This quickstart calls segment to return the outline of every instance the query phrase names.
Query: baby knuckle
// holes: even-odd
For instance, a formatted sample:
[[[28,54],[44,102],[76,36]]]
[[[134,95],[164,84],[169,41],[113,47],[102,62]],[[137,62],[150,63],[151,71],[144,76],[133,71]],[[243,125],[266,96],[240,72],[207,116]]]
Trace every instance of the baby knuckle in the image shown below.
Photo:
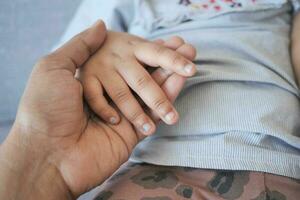
[[[137,77],[136,82],[136,84],[137,90],[141,90],[145,88],[145,87],[151,83],[151,77],[146,75],[141,75],[143,76]]]
[[[140,41],[135,39],[131,39],[126,42],[131,46],[138,47],[139,47],[145,43],[142,41]]]
[[[123,60],[121,56],[120,56],[118,52],[114,51],[110,53],[112,58],[118,60],[120,62],[124,61]]]
[[[183,38],[179,37],[181,36],[174,36],[170,39],[175,40],[173,41],[181,44],[185,43],[184,42]]]
[[[156,54],[158,57],[164,55],[166,52],[167,51],[165,47],[158,45],[156,45],[154,50]]]
[[[100,115],[106,116],[110,116],[110,114],[111,112],[109,107],[107,106],[99,106],[97,110],[99,114],[100,113],[102,114]]]
[[[153,101],[153,107],[155,110],[159,110],[166,106],[168,104],[168,100],[165,98],[161,98],[157,99]]]
[[[174,53],[175,54],[171,54],[170,56],[171,62],[172,65],[177,66],[183,66],[185,62],[183,58],[179,55]]]
[[[98,97],[97,95],[93,94],[86,94],[85,96],[85,100],[89,102],[90,103],[95,103],[97,101]]]
[[[128,120],[132,122],[133,123],[137,121],[139,121],[137,120],[143,116],[143,112],[138,111],[134,111],[131,113],[130,114],[128,117]]]
[[[117,52],[111,52],[110,55],[111,59],[112,57],[113,62],[116,67],[122,66],[125,61]]]
[[[114,92],[116,93],[113,94],[113,98],[115,102],[120,104],[129,100],[130,96],[129,94],[130,92],[125,89],[120,89]]]

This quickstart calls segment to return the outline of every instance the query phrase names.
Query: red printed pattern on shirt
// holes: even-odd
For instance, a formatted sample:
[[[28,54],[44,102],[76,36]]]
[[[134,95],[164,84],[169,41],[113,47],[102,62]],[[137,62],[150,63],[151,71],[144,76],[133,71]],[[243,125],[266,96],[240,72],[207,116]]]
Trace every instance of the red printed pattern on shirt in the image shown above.
[[[206,0],[195,2],[192,0],[179,0],[179,4],[182,5],[191,7],[197,9],[206,10],[210,10],[221,11],[225,9],[227,10],[229,8],[242,8],[243,6],[243,2],[236,0]],[[251,3],[255,4],[257,0],[247,0]]]

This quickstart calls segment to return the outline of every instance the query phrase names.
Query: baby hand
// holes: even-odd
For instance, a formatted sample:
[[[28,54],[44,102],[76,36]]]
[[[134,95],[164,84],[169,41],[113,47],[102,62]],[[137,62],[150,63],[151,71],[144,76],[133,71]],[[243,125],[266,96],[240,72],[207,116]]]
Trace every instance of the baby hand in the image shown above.
[[[146,135],[152,134],[155,130],[155,125],[151,119],[144,111],[131,91],[131,89],[141,98],[148,107],[152,110],[167,124],[174,124],[178,119],[178,114],[166,95],[143,66],[143,64],[153,67],[161,67],[166,70],[168,76],[173,72],[186,77],[192,76],[196,71],[196,67],[190,60],[194,59],[195,54],[195,50],[191,45],[185,44],[181,38],[175,37],[166,42],[164,45],[159,42],[150,42],[135,36],[124,33],[108,32],[106,40],[104,44],[84,66],[80,75],[82,80],[85,98],[92,109],[103,119],[113,124],[117,124],[120,119],[119,115],[109,103],[105,97],[106,93],[129,121],[140,131]],[[179,52],[185,52],[186,57]]]

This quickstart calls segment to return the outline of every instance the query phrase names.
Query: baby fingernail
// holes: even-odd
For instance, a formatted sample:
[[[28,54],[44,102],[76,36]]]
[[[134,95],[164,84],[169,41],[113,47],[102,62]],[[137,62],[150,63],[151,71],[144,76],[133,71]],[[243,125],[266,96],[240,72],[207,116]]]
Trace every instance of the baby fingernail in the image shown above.
[[[189,74],[191,74],[194,70],[194,66],[192,64],[188,64],[184,66],[184,71]]]
[[[142,130],[144,133],[148,133],[151,128],[151,125],[148,123],[146,123],[142,125]]]
[[[111,124],[116,124],[117,122],[117,118],[115,117],[110,117],[109,120]]]
[[[173,111],[171,112],[169,112],[169,113],[165,115],[165,120],[170,123],[172,123],[176,115]]]

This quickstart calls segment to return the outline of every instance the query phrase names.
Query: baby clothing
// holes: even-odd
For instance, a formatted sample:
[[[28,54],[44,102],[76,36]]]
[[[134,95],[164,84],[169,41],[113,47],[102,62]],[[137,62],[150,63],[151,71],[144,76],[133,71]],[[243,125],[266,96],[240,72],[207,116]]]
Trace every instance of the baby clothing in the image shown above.
[[[85,0],[81,5],[70,25],[61,42],[65,41],[77,32],[85,28],[97,19],[102,18],[110,29],[117,31],[123,31],[150,39],[167,38],[173,35],[178,35],[195,46],[198,52],[195,61],[197,65],[197,74],[193,77],[188,79],[185,87],[176,101],[175,106],[180,114],[180,121],[174,127],[160,124],[155,135],[147,138],[136,147],[130,160],[137,162],[144,162],[161,165],[230,170],[246,170],[266,172],[300,179],[300,120],[299,89],[296,84],[290,57],[290,37],[293,15],[299,11],[300,0],[162,0],[114,0],[107,2],[95,0]]]

